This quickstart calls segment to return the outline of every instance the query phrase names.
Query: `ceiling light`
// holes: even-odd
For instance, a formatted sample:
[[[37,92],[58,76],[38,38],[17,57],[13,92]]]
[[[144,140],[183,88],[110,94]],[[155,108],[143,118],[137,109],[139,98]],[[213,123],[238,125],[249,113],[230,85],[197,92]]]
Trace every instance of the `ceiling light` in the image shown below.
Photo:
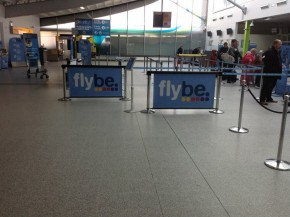
[[[83,10],[86,8],[82,6],[81,5],[80,9]]]

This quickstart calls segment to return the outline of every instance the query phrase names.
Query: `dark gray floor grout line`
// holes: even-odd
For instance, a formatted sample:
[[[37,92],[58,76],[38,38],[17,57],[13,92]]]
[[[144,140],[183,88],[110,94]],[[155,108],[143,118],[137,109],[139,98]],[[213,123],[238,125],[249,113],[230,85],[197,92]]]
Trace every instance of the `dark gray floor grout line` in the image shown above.
[[[225,211],[227,213],[228,217],[231,217],[227,210],[222,203],[220,199],[215,192],[203,174],[194,160],[188,151],[185,146],[182,142],[180,138],[179,138],[177,134],[174,130],[169,122],[165,117],[163,113],[162,112],[162,116],[172,131],[183,148],[189,157],[191,161],[192,161],[194,165],[197,169],[200,174],[203,178],[204,180],[207,184],[217,199]]]
[[[154,176],[152,170],[152,169],[148,155],[148,154],[145,144],[143,137],[142,131],[140,125],[139,121],[138,116],[139,115],[135,114],[137,121],[140,134],[142,141],[143,146],[146,154],[146,156],[149,166],[150,171],[152,178],[155,190],[156,196],[157,194],[158,201],[162,215],[164,217],[164,213],[162,207],[160,199],[156,185],[154,181]]]

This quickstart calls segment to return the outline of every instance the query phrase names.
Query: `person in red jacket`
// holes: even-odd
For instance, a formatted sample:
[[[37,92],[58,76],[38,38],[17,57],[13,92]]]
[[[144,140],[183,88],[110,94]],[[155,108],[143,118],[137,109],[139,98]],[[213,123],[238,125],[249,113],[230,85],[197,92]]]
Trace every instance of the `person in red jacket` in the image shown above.
[[[255,48],[252,48],[251,50],[246,53],[246,54],[242,59],[242,64],[245,64],[245,67],[248,68],[251,66],[249,65],[253,65],[255,60],[255,56],[257,52]],[[253,76],[248,75],[248,73],[251,73],[252,71],[248,69],[243,71],[243,72],[247,74],[246,75],[242,75],[240,80],[240,84],[242,85],[242,81],[245,80],[246,80],[247,87],[250,83],[250,80],[253,81]]]

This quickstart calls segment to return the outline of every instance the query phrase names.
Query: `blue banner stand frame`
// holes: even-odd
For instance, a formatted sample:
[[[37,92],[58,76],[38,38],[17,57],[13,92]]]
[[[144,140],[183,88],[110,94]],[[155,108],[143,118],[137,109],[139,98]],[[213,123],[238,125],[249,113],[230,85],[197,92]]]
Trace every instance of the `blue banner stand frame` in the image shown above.
[[[148,80],[147,93],[147,109],[140,111],[143,113],[151,114],[156,112],[152,109],[214,109],[214,102],[216,79],[217,77],[222,75],[222,72],[179,72],[157,71],[147,71]],[[154,102],[153,107],[150,107],[150,82],[152,73],[157,77],[161,75],[169,76],[169,78],[175,78],[172,76],[185,76],[186,78],[189,76],[206,76],[206,80],[204,80],[204,84],[200,84],[196,83],[192,85],[185,82],[182,84],[186,86],[184,87],[180,86],[174,89],[176,96],[181,97],[180,94],[177,96],[177,92],[183,92],[186,96],[185,98],[179,101],[185,102],[189,100],[189,99],[193,101],[197,100],[198,102],[207,101],[211,104],[206,103],[206,105],[200,107],[196,106],[178,106],[174,101],[174,106],[169,105],[171,103],[161,106],[157,103]],[[164,90],[159,90],[161,95],[167,95],[167,97],[171,97],[170,94],[172,94],[171,85],[177,85],[172,83],[171,84],[171,80],[163,80],[158,85],[158,81],[154,80],[155,88],[158,86]],[[211,78],[211,82],[210,92],[207,91],[207,87],[203,85],[209,83],[208,78],[209,75]],[[196,98],[188,96],[191,94],[195,95],[197,94]],[[156,96],[156,89],[153,94]]]
[[[79,65],[62,65],[63,73],[63,89],[64,97],[57,100],[62,101],[70,101],[70,98],[118,98],[123,96],[122,86],[123,86],[122,78],[122,74],[125,70],[125,66],[101,66]],[[66,88],[67,86],[65,76],[66,70],[69,78],[69,83],[68,85],[70,93],[69,97],[66,96]],[[75,87],[72,86],[74,83]]]

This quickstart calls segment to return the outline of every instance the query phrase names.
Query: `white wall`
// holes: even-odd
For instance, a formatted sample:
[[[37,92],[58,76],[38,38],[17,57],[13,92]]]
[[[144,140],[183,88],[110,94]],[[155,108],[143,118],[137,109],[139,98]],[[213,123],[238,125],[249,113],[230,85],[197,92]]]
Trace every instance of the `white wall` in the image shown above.
[[[20,37],[20,35],[10,34],[10,31],[9,22],[12,21],[14,26],[19,27],[29,28],[33,28],[34,29],[34,33],[37,33],[39,36],[40,30],[40,20],[38,16],[27,16],[12,18],[6,19],[5,16],[5,10],[4,6],[0,5],[0,22],[4,23],[3,24],[3,36],[2,40],[5,48],[8,49],[9,39],[13,37]]]
[[[57,33],[55,32],[45,31],[41,31],[40,33],[41,43],[45,48],[50,49],[56,49],[56,39]]]
[[[219,44],[221,44],[226,41],[230,41],[231,39],[236,38],[241,43],[242,38],[243,40],[243,35],[237,35],[237,23],[244,21],[250,21],[255,19],[264,18],[277,15],[286,14],[290,12],[290,2],[284,5],[279,6],[278,7],[276,3],[280,0],[236,0],[237,3],[247,8],[247,12],[245,16],[242,11],[242,10],[223,0],[208,0],[208,10],[207,31],[211,31],[213,36],[206,38],[206,46],[205,46],[207,50],[217,49]],[[256,42],[259,50],[266,50],[272,42],[278,36],[268,35],[258,35],[250,34],[250,42]],[[231,35],[226,34],[226,28],[232,28],[234,33]],[[216,30],[222,30],[223,34],[221,37],[217,36]],[[269,5],[269,8],[261,10],[261,6],[265,5]],[[240,46],[240,50],[242,49]]]
[[[40,37],[41,45],[44,45],[45,48],[50,49],[56,49],[56,40],[57,32],[55,31],[41,31],[40,33]],[[60,31],[59,34],[71,34],[71,31]]]

